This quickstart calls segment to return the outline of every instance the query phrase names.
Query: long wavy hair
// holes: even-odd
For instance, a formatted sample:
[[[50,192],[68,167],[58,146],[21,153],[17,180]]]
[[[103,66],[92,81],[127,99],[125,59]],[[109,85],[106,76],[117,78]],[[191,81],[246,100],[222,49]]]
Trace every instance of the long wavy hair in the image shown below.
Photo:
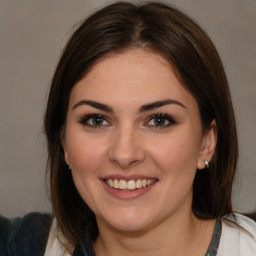
[[[88,73],[90,68],[103,58],[111,54],[135,48],[149,49],[159,54],[169,61],[182,85],[188,90],[198,103],[203,129],[207,129],[215,118],[217,125],[217,146],[208,170],[202,171],[198,170],[193,185],[193,197],[192,210],[197,217],[207,219],[221,217],[232,212],[231,194],[233,181],[236,169],[238,154],[237,137],[234,113],[228,84],[221,60],[211,40],[200,26],[185,14],[172,6],[156,2],[150,2],[140,5],[124,2],[117,2],[101,9],[83,21],[75,31],[69,40],[61,56],[52,80],[44,122],[45,131],[48,145],[48,171],[50,182],[50,191],[53,210],[60,228],[71,247],[79,243],[82,235],[84,222],[89,220],[92,226],[91,239],[96,239],[98,231],[94,215],[87,205],[82,199],[75,186],[70,172],[64,160],[64,153],[61,143],[61,133],[65,124],[70,93],[74,85]]]

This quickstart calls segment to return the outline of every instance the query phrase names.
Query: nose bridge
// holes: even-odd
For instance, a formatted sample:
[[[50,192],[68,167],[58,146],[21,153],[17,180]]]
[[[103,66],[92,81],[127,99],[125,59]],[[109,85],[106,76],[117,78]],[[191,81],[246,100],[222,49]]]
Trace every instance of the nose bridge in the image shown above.
[[[121,166],[123,168],[127,168],[130,166],[140,162],[143,161],[145,156],[142,145],[140,143],[140,137],[137,130],[136,129],[132,124],[126,123],[127,124],[120,125],[116,130],[113,136],[113,138],[110,149],[110,160]]]

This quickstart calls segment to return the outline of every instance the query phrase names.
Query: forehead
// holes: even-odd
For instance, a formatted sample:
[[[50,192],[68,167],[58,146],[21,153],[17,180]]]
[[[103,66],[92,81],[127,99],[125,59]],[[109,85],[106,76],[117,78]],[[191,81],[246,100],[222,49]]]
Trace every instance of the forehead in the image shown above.
[[[194,100],[192,96],[184,87],[177,78],[175,73],[172,67],[168,61],[160,55],[151,51],[147,51],[140,49],[135,49],[120,53],[116,53],[104,58],[94,65],[86,75],[72,89],[70,101],[74,103],[76,101],[82,100],[84,97],[102,102],[116,104],[136,102],[137,103],[145,104],[148,102],[162,99],[167,97],[182,101],[189,102]]]

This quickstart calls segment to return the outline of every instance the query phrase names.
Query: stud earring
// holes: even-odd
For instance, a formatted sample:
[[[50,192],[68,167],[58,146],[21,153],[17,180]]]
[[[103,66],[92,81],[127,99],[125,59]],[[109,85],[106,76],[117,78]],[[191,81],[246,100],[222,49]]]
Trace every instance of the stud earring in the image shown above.
[[[206,170],[207,169],[209,168],[209,162],[206,160],[204,160]]]

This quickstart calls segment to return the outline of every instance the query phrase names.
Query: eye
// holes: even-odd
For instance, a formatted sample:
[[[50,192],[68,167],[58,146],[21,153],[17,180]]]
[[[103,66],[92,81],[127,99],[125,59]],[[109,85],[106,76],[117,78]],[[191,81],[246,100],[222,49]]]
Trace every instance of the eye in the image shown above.
[[[79,122],[84,125],[87,126],[94,128],[99,128],[103,126],[106,126],[110,125],[109,123],[103,115],[95,114],[91,114],[82,117]]]
[[[149,121],[148,120],[147,126],[151,126],[155,128],[166,128],[176,123],[174,119],[171,116],[163,114],[158,114],[151,116],[151,117]]]

